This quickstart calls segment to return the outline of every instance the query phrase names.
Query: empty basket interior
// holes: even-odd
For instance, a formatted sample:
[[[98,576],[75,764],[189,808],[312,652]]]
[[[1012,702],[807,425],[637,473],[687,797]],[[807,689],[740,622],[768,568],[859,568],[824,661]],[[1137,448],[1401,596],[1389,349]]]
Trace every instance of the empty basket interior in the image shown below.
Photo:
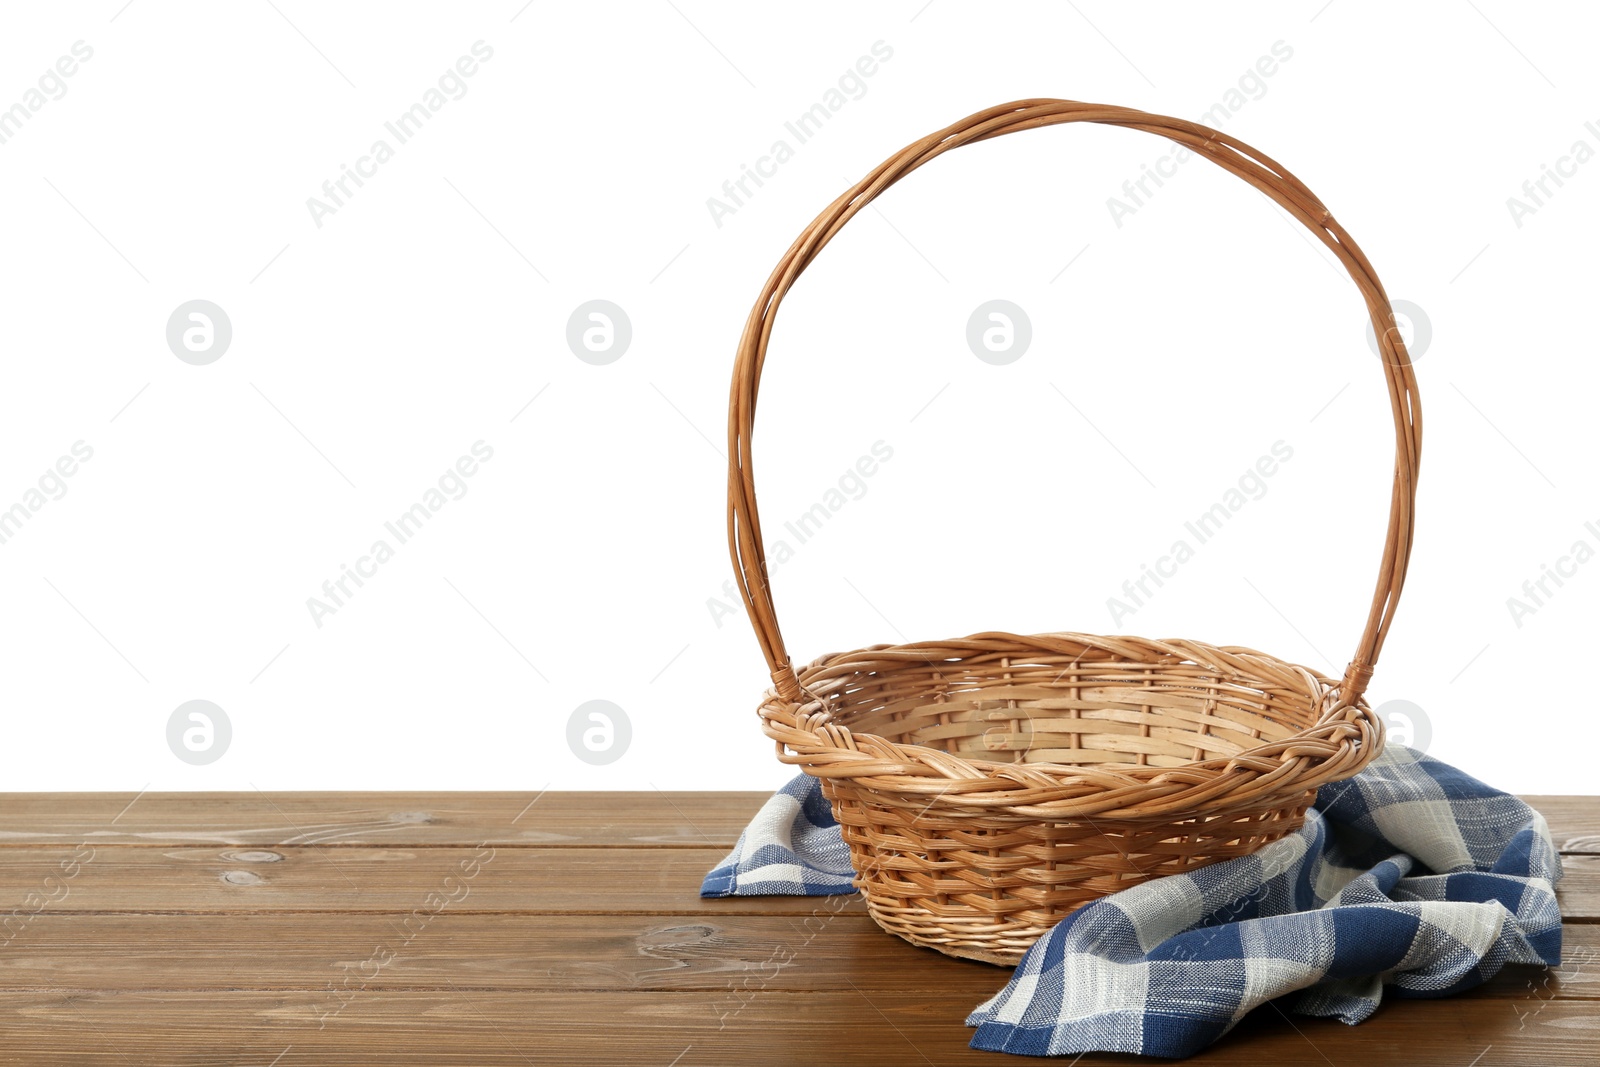
[[[802,673],[802,683],[826,701],[832,720],[856,732],[945,751],[973,761],[1112,767],[1178,767],[1189,762],[1231,757],[1261,744],[1286,738],[1314,724],[1325,687],[1307,674],[1304,686],[1295,687],[1179,660],[1076,659],[1046,655],[1010,656],[988,653],[931,662],[876,663],[869,669],[849,670],[842,664],[820,665]]]

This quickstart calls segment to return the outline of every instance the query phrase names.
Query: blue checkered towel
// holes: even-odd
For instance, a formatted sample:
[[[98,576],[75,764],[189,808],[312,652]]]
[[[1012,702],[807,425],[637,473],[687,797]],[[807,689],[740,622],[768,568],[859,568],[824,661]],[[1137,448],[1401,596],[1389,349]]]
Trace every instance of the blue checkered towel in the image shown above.
[[[757,895],[830,895],[854,892],[849,852],[817,780],[802,774],[780,789],[763,806],[740,837],[732,853],[705,877],[700,894],[706,897]]]
[[[1323,788],[1300,831],[1243,857],[1145,883],[1081,907],[1032,947],[1003,989],[969,1016],[975,1048],[1031,1055],[1060,1055],[1102,1050],[1181,1058],[1202,1050],[1262,1002],[1295,993],[1281,1005],[1294,1012],[1358,1023],[1374,1013],[1386,988],[1399,997],[1441,997],[1481,984],[1507,963],[1559,964],[1562,922],[1553,888],[1563,869],[1543,817],[1519,800],[1403,745],[1392,743],[1361,775]],[[705,880],[703,896],[850,892],[848,857],[816,780],[801,775],[767,803],[729,856]]]

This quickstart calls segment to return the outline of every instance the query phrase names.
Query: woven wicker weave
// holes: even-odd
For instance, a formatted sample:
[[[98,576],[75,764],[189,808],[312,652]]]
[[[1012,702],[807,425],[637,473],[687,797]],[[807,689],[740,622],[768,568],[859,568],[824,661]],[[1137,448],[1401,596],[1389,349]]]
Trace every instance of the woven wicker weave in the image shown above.
[[[1058,100],[1026,100],[986,109],[904,148],[833,202],[800,236],[776,266],[749,318],[738,350],[730,400],[729,540],[742,594],[775,684],[758,709],[763,729],[777,744],[779,758],[819,778],[842,827],[869,910],[878,924],[914,943],[966,958],[1013,965],[1036,939],[1079,905],[1140,881],[1248,853],[1299,828],[1317,787],[1355,774],[1382,749],[1382,726],[1363,697],[1400,593],[1411,546],[1421,427],[1415,377],[1384,290],[1363,253],[1310,191],[1279,164],[1226,134],[1187,121],[1116,107]],[[753,482],[752,433],[759,378],[777,308],[797,277],[844,224],[891,184],[953,147],[1022,130],[1080,120],[1115,125],[1165,136],[1253,184],[1311,230],[1343,263],[1365,299],[1380,345],[1395,425],[1395,470],[1388,530],[1371,612],[1342,681],[1249,649],[1119,636],[987,633],[947,641],[886,645],[823,657],[796,672],[786,650],[773,605]]]

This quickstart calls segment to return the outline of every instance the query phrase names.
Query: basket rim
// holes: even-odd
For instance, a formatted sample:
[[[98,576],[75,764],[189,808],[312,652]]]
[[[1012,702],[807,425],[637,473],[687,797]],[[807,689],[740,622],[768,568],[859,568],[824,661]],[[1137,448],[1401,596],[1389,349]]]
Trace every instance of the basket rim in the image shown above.
[[[767,690],[758,711],[763,732],[777,744],[778,758],[817,778],[870,791],[889,806],[1043,819],[1092,817],[1131,820],[1187,818],[1267,806],[1357,774],[1383,750],[1384,724],[1362,695],[1347,697],[1339,683],[1310,668],[1244,646],[1220,646],[1184,639],[1156,640],[1123,635],[1113,637],[1067,632],[1026,635],[990,631],[952,640],[881,644],[821,656],[796,673],[802,689],[798,699],[785,698],[775,686]],[[1060,654],[1076,645],[1109,663],[1192,664],[1219,672],[1225,684],[1233,680],[1301,690],[1317,719],[1290,735],[1239,752],[1171,766],[1089,765],[985,760],[850,729],[812,689],[816,682],[867,672],[850,668],[854,661],[901,659],[932,664],[929,653],[964,651],[994,655],[1046,651]]]

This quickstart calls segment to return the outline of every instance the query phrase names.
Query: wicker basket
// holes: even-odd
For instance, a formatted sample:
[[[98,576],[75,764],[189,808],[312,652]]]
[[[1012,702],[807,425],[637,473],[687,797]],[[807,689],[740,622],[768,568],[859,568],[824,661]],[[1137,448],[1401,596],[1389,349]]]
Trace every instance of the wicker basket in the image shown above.
[[[742,594],[775,684],[758,709],[764,732],[777,743],[778,758],[820,778],[848,845],[870,913],[886,931],[955,956],[1011,965],[1059,920],[1086,902],[1145,880],[1248,853],[1299,828],[1318,787],[1356,774],[1382,749],[1383,728],[1363,697],[1400,593],[1411,545],[1421,429],[1415,377],[1384,290],[1363,253],[1310,191],[1276,162],[1230,136],[1195,123],[1118,107],[1045,99],[1004,104],[970,116],[894,154],[820,214],[778,262],[749,318],[738,350],[730,400],[729,540]],[[778,305],[798,276],[846,222],[893,183],[953,147],[1035,127],[1083,120],[1160,134],[1247,180],[1310,229],[1343,263],[1365,299],[1380,346],[1395,424],[1396,459],[1390,517],[1374,599],[1363,634],[1342,681],[1246,648],[1121,636],[985,633],[954,640],[880,646],[823,657],[796,672],[786,651],[772,601],[752,473],[752,432],[759,378]]]

